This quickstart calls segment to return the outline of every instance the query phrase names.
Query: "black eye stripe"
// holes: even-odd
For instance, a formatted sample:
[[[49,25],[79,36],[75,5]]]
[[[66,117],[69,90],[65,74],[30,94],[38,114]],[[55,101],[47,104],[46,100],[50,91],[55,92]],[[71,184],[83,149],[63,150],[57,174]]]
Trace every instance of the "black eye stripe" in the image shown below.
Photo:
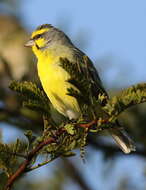
[[[34,40],[38,39],[42,37],[42,34],[39,34],[35,35],[32,39]]]
[[[40,34],[37,34],[31,39],[36,40],[40,38],[43,38],[47,32],[44,32]]]

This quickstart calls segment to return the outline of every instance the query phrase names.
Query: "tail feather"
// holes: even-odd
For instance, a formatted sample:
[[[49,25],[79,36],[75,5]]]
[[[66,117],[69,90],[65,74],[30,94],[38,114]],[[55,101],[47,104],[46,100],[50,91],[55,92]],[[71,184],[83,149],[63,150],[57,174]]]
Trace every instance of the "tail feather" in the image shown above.
[[[112,129],[111,128],[110,133],[116,142],[122,150],[123,152],[127,154],[131,152],[131,151],[135,151],[136,149],[136,148],[133,141],[132,140],[128,135],[126,132],[126,131],[119,129]]]

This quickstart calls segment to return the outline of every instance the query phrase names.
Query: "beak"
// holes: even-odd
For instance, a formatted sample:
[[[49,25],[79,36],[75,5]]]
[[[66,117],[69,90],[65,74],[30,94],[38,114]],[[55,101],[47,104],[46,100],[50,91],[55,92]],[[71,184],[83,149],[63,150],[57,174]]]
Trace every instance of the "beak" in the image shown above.
[[[26,47],[32,47],[34,44],[35,46],[35,44],[34,40],[31,39],[23,45]]]

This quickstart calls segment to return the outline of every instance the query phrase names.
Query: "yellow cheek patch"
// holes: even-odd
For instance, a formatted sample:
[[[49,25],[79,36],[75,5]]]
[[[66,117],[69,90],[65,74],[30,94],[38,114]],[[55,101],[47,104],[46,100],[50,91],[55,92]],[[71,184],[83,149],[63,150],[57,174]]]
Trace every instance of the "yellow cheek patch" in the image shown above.
[[[38,46],[40,48],[45,46],[46,44],[46,40],[43,38],[39,38],[41,39],[35,40],[35,42]]]

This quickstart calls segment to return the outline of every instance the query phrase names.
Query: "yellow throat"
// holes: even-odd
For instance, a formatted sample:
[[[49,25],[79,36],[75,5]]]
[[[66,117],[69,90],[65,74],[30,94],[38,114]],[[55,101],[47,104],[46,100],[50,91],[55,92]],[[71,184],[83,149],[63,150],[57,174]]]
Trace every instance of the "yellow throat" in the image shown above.
[[[59,112],[70,119],[77,119],[80,115],[80,109],[77,100],[73,97],[66,94],[68,93],[67,89],[72,87],[73,88],[74,88],[71,84],[66,81],[70,78],[70,77],[68,73],[59,65],[60,56],[56,56],[54,51],[53,50],[49,52],[47,50],[43,52],[42,55],[39,55],[38,60],[38,66],[37,64],[38,70],[38,74],[42,84],[43,88],[54,107]],[[64,53],[63,52],[62,57],[66,57],[68,55],[64,55]]]

